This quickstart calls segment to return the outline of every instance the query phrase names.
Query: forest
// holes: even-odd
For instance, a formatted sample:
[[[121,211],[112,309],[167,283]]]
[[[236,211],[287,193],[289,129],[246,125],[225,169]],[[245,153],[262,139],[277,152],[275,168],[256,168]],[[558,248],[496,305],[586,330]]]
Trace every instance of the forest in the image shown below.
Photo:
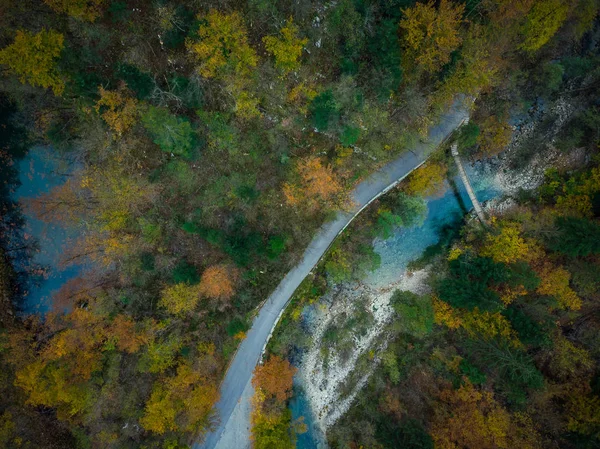
[[[429,295],[398,291],[392,300],[397,316],[385,331],[390,343],[379,355],[376,372],[347,413],[327,433],[331,448],[490,448],[529,447],[594,448],[600,446],[600,345],[597,329],[600,325],[600,97],[600,6],[596,0],[341,0],[329,2],[314,0],[1,0],[0,13],[0,446],[10,448],[189,448],[219,424],[214,408],[225,372],[263,302],[298,260],[321,225],[349,207],[353,187],[386,163],[408,152],[455,102],[474,100],[470,123],[454,133],[464,157],[475,162],[499,157],[511,140],[510,116],[566,95],[579,105],[553,143],[564,155],[583,149],[586,162],[575,169],[551,166],[538,190],[520,195],[516,205],[484,227],[468,220],[413,265],[433,266]],[[439,151],[396,189],[376,202],[337,240],[313,275],[298,289],[253,380],[252,447],[292,448],[303,424],[293,420],[286,404],[292,395],[294,355],[302,350],[300,309],[336,284],[363,277],[381,264],[372,239],[389,237],[397,228],[418,225],[426,209],[422,198],[435,194],[453,167],[446,151]],[[84,266],[51,295],[52,309],[42,314],[26,309],[26,297],[43,283],[50,269],[36,260],[44,242],[26,232],[27,216],[75,230],[78,237],[61,250],[60,267]],[[70,167],[61,184],[28,201],[16,201],[21,162],[36,147],[44,147]],[[533,141],[512,163],[525,167],[542,143]]]

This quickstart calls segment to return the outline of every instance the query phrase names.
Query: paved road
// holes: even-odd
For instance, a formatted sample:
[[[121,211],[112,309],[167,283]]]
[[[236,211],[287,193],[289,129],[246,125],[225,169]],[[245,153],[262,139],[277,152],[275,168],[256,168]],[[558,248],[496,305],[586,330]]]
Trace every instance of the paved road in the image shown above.
[[[216,407],[220,417],[220,424],[215,431],[207,435],[204,444],[194,444],[193,449],[214,449],[219,441],[236,405],[241,398],[244,390],[251,378],[255,367],[278,320],[293,294],[300,284],[315,266],[335,239],[364,208],[375,199],[392,188],[411,172],[422,164],[442,141],[468,117],[468,109],[457,102],[441,119],[439,124],[431,129],[426,143],[420,142],[415,147],[387,165],[356,186],[352,194],[355,204],[352,210],[338,213],[336,219],[323,225],[307,248],[302,259],[285,277],[263,305],[230,365],[221,387],[221,398]]]

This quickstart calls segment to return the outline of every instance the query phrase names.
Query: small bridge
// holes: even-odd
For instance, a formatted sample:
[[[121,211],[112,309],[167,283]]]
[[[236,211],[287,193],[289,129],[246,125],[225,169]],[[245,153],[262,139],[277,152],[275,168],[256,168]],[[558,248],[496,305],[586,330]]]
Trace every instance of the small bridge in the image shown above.
[[[458,152],[458,145],[455,141],[451,146],[451,153],[455,161],[459,171],[460,176],[479,220],[483,225],[487,224],[487,220],[482,207],[476,196],[469,179],[463,166]]]

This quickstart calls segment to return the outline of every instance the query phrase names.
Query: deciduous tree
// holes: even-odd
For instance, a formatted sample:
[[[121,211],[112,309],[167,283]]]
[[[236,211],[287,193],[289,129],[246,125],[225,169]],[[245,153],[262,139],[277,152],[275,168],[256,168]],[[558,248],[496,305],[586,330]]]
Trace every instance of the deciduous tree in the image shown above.
[[[168,431],[184,431],[196,433],[205,431],[210,424],[211,410],[218,398],[217,385],[210,379],[202,375],[189,364],[184,363],[179,365],[175,375],[160,380],[155,383],[150,398],[146,404],[144,416],[140,419],[140,424],[146,429],[158,434],[163,434]]]
[[[44,88],[52,88],[55,95],[61,95],[64,89],[64,82],[57,68],[57,61],[63,49],[63,35],[53,30],[43,30],[35,34],[28,31],[18,30],[13,43],[0,51],[0,63],[8,66],[19,78],[22,83],[28,83],[34,86],[40,86]]]
[[[306,206],[313,211],[323,206],[334,206],[337,202],[338,196],[343,190],[342,186],[336,177],[331,167],[323,164],[320,158],[312,156],[299,161],[296,166],[296,171],[300,179],[298,184],[286,183],[283,189],[288,204],[296,206],[301,204]]]
[[[199,287],[201,285],[191,285],[184,283],[178,283],[174,285],[166,287],[161,294],[160,304],[164,307],[171,313],[175,315],[184,315],[194,310],[199,301],[201,292],[205,291]]]
[[[150,134],[154,142],[165,152],[185,157],[190,157],[195,141],[195,134],[189,120],[174,115],[164,108],[150,106],[146,112],[142,115],[142,122],[144,126]]]
[[[289,18],[285,25],[280,31],[280,36],[267,36],[263,38],[266,50],[275,57],[276,67],[280,69],[285,73],[296,70],[300,67],[299,59],[302,53],[304,47],[308,41],[306,38],[302,39],[298,37],[298,27],[293,23],[293,19]]]
[[[237,273],[235,269],[226,265],[222,264],[212,266],[206,269],[202,274],[199,286],[200,295],[215,299],[226,300],[230,299],[235,294],[235,284],[237,276]]]
[[[464,10],[464,4],[458,4],[448,0],[441,0],[437,9],[433,0],[426,3],[417,3],[412,7],[403,10],[403,16],[399,25],[402,32],[402,42],[405,49],[404,64],[410,70],[423,71],[427,73],[435,73],[450,61],[450,55],[461,43],[459,28],[462,22],[462,17]]]
[[[212,8],[206,16],[200,16],[201,23],[198,30],[199,41],[188,41],[187,45],[195,61],[199,63],[198,72],[206,78],[213,78],[233,73],[238,76],[247,76],[258,61],[255,51],[249,46],[246,28],[241,15],[237,12],[226,14]]]
[[[393,295],[390,301],[399,318],[400,325],[403,331],[418,337],[423,338],[432,331],[434,320],[434,311],[431,297],[426,295],[420,296],[409,291],[403,291],[397,290]]]
[[[75,18],[92,22],[101,16],[103,8],[107,0],[42,0],[55,11],[59,13],[64,13]]]
[[[489,157],[494,156],[503,151],[510,142],[512,131],[511,127],[504,121],[494,115],[487,118],[480,127],[481,131],[477,139],[477,143],[479,144],[479,152],[485,157]]]
[[[539,0],[534,3],[532,8],[527,15],[524,23],[521,28],[521,33],[523,36],[523,41],[520,45],[521,49],[529,53],[535,52],[547,43],[556,33],[567,18],[569,10],[569,3],[561,0]]]
[[[499,312],[492,313],[488,312],[480,312],[478,308],[473,309],[475,310],[465,312],[461,314],[461,327],[472,337],[487,340],[498,339],[503,340],[511,346],[518,348],[523,346],[519,339],[517,334],[507,319]]]
[[[447,167],[441,163],[430,162],[422,166],[411,173],[406,181],[403,189],[407,194],[412,195],[430,196],[442,193],[447,171]]]
[[[444,325],[451,329],[457,329],[462,325],[462,321],[458,313],[447,303],[434,296],[432,302],[434,313],[434,320],[436,324],[440,325]]]
[[[137,102],[135,99],[126,97],[125,93],[121,91],[109,91],[100,86],[99,90],[101,98],[96,104],[95,109],[102,117],[111,129],[119,136],[132,127],[136,123],[138,116]]]
[[[571,288],[570,285],[571,274],[565,269],[561,267],[553,267],[551,264],[547,263],[538,269],[538,273],[541,279],[541,283],[537,289],[538,294],[551,296],[555,297],[562,309],[579,310],[582,304],[581,300]]]
[[[540,448],[539,437],[530,421],[513,417],[499,404],[495,400],[490,392],[478,390],[468,381],[456,391],[450,387],[443,390],[440,394],[440,404],[435,407],[436,413],[432,424],[431,433],[437,449],[454,449],[458,447],[468,449],[492,449],[517,447],[525,449],[534,449]],[[525,423],[528,428],[518,428]]]
[[[530,246],[521,235],[521,228],[518,223],[510,222],[504,222],[499,224],[499,229],[493,229],[486,235],[480,251],[481,256],[492,258],[495,262],[512,263],[521,260],[528,260],[531,252]]]
[[[263,391],[267,398],[272,397],[278,401],[282,402],[289,398],[292,392],[293,377],[297,369],[290,365],[288,361],[272,354],[265,363],[256,367],[252,381],[253,385],[256,389],[260,388]]]

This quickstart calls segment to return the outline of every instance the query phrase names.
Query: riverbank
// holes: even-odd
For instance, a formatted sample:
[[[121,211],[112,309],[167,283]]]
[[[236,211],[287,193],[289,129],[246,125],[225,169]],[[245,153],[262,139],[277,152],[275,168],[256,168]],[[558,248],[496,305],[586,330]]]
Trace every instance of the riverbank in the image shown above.
[[[422,225],[409,228],[398,228],[389,239],[375,239],[374,249],[381,257],[381,266],[360,282],[345,283],[337,286],[302,312],[302,329],[310,338],[310,343],[296,363],[299,369],[298,379],[308,405],[300,407],[310,409],[318,430],[313,442],[305,446],[298,445],[299,449],[310,449],[315,441],[323,442],[319,434],[323,434],[346,412],[381,360],[380,356],[385,350],[387,343],[386,327],[394,313],[389,300],[396,290],[404,290],[419,294],[427,294],[428,268],[409,270],[410,263],[419,258],[426,249],[433,247],[441,240],[443,229],[458,226],[470,208],[468,196],[456,177],[446,184],[444,193],[427,199],[427,215]],[[478,196],[484,200],[489,200],[501,194],[493,183],[493,178],[486,176],[468,164],[467,169]],[[360,313],[369,315],[366,326],[357,325],[357,317]],[[351,346],[350,354],[344,357],[339,354],[340,350],[348,352],[346,348],[340,348],[345,344]],[[332,328],[343,334],[332,337]],[[361,303],[361,308],[357,311],[357,303]]]
[[[221,386],[221,398],[217,404],[216,409],[220,418],[220,423],[217,429],[207,435],[204,443],[200,447],[211,449],[216,446],[234,410],[238,405],[244,389],[251,378],[255,366],[264,350],[266,344],[290,299],[298,287],[316,265],[335,239],[362,210],[375,199],[392,188],[413,170],[421,165],[442,141],[461,124],[468,114],[468,109],[460,100],[452,106],[449,112],[440,118],[440,123],[429,130],[427,142],[419,142],[415,147],[384,167],[356,186],[352,194],[353,203],[350,210],[338,213],[335,219],[322,227],[307,248],[300,263],[289,272],[263,305],[230,365]]]
[[[307,401],[307,406],[292,406],[312,410],[316,424],[315,439],[303,438],[308,442],[297,447],[304,449],[312,448],[318,442],[323,445],[323,433],[344,414],[381,359],[372,355],[383,353],[387,344],[382,326],[392,314],[389,302],[392,290],[399,289],[424,294],[428,288],[426,270],[411,272],[405,269],[427,249],[436,244],[444,227],[460,222],[468,211],[470,202],[462,190],[459,179],[453,179],[447,187],[445,195],[440,198],[428,198],[428,215],[423,226],[412,229],[399,229],[388,240],[377,239],[373,246],[381,258],[381,267],[366,277],[365,284],[345,284],[337,287],[302,314],[303,318],[314,315],[303,328],[311,335],[311,346],[298,363],[300,384],[305,392],[299,401]],[[476,187],[477,194],[487,211],[494,214],[511,207],[514,203],[513,196],[536,189],[543,181],[546,170],[550,167],[559,167],[563,170],[578,168],[586,162],[585,149],[579,149],[566,153],[560,151],[552,144],[575,109],[559,99],[545,115],[554,117],[556,125],[543,133],[542,138],[550,143],[531,157],[531,163],[515,170],[514,161],[545,118],[540,112],[526,116],[514,124],[511,143],[499,157],[467,165],[469,176]],[[367,339],[355,338],[355,352],[342,364],[338,356],[323,364],[323,348],[332,343],[322,340],[328,325],[341,315],[351,320],[353,315],[352,307],[360,297],[373,306],[373,326],[366,331]],[[371,353],[370,367],[359,376],[352,375],[352,371],[361,369],[360,354]],[[406,277],[413,275],[413,282],[405,283]],[[454,197],[456,203],[453,208],[449,197]]]

